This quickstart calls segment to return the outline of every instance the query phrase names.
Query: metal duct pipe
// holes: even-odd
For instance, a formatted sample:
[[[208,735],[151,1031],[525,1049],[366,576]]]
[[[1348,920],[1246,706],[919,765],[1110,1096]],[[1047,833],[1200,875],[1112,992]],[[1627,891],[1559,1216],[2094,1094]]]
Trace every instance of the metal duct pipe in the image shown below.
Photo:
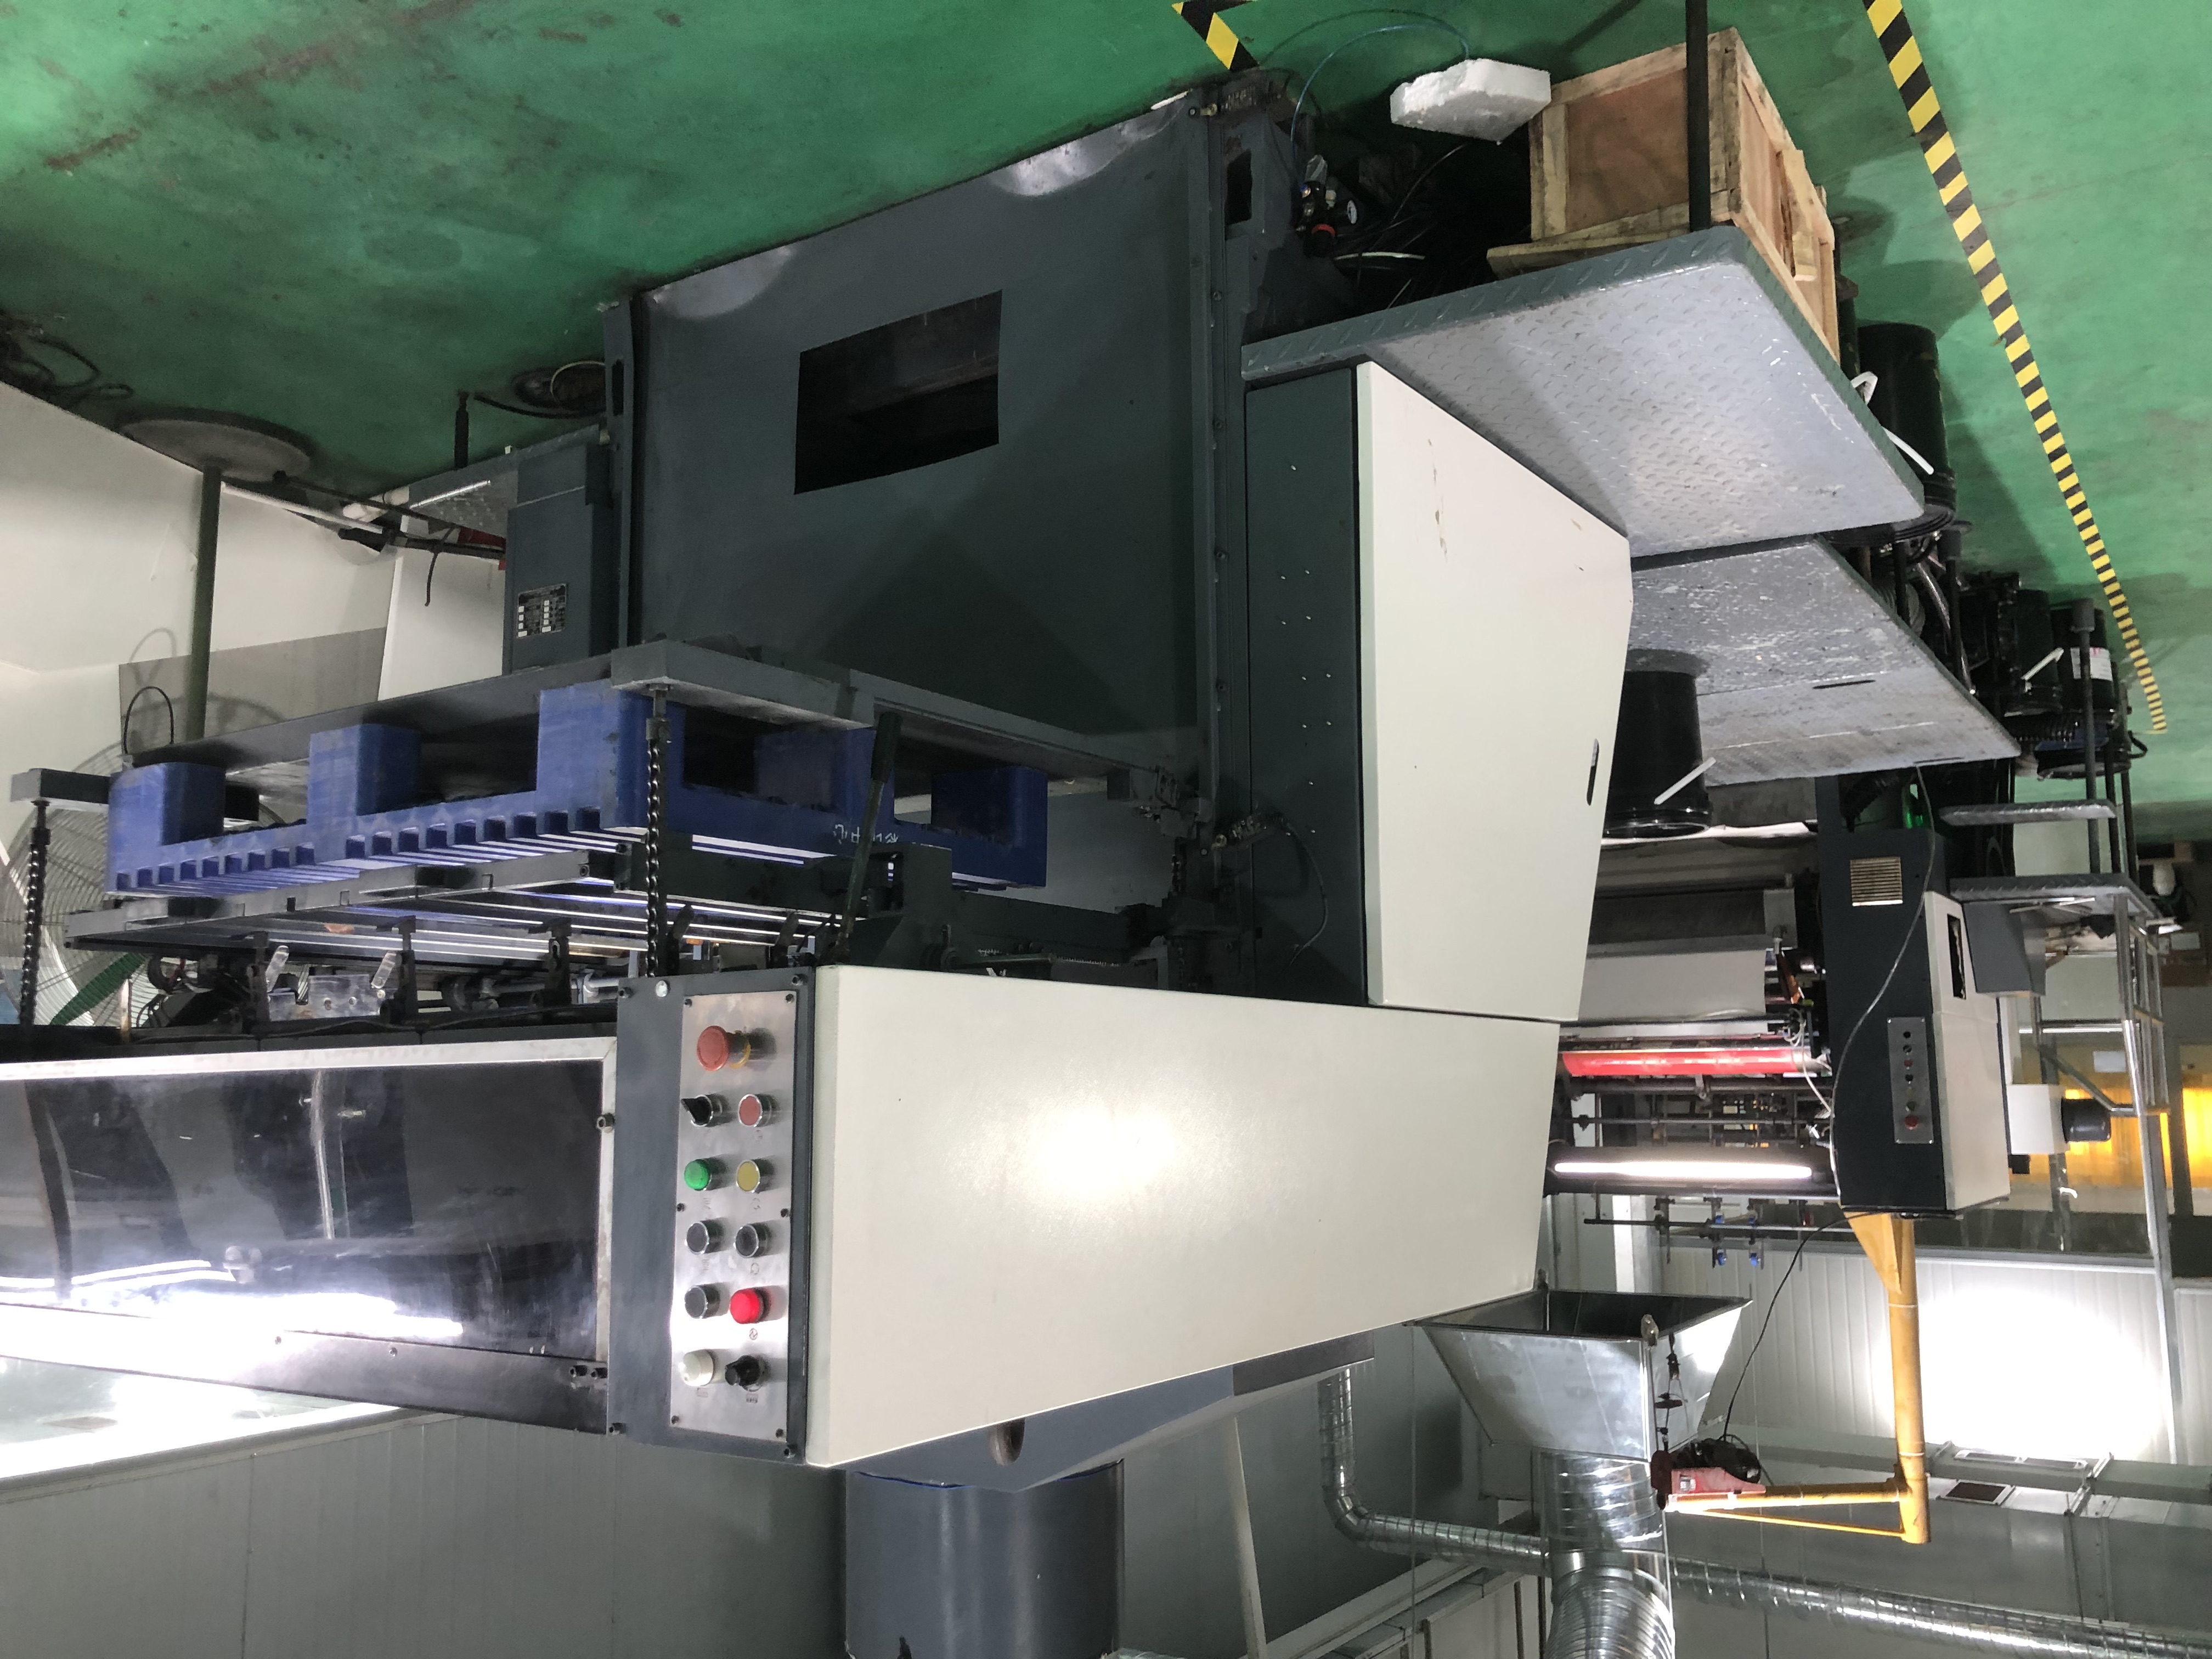
[[[1351,1373],[1347,1369],[1322,1378],[1319,1386],[1324,1503],[1337,1529],[1353,1541],[1382,1550],[1480,1561],[1530,1572],[1545,1571],[1551,1554],[1542,1539],[1510,1531],[1376,1514],[1362,1506],[1357,1493]]]
[[[1672,1589],[1700,1601],[1832,1621],[1985,1652],[2026,1655],[2048,1659],[2130,1654],[2145,1659],[2212,1659],[2212,1637],[2051,1613],[2031,1613],[1771,1575],[1676,1559],[1669,1564]],[[1353,1541],[1388,1552],[1471,1560],[1524,1572],[1556,1570],[1553,1548],[1545,1540],[1504,1529],[1450,1524],[1373,1513],[1358,1501],[1349,1370],[1326,1376],[1319,1383],[1325,1503],[1337,1528]],[[1607,1592],[1601,1620],[1584,1618],[1581,1647],[1565,1645],[1569,1611],[1565,1601],[1554,1601],[1558,1620],[1547,1656],[1621,1656],[1671,1652],[1671,1647],[1654,1648],[1652,1632],[1638,1620],[1651,1613],[1651,1598]],[[1642,1522],[1635,1502],[1616,1489],[1613,1503],[1591,1490],[1585,1502],[1593,1517],[1604,1516],[1628,1538],[1640,1537]]]
[[[1675,1590],[1705,1602],[1762,1612],[1777,1611],[1990,1653],[2042,1656],[2047,1659],[2123,1654],[2160,1659],[2212,1659],[2212,1638],[2185,1632],[2164,1632],[2119,1622],[2014,1610],[1782,1577],[1680,1559],[1673,1565]]]
[[[1547,1541],[1554,1623],[1546,1659],[1671,1659],[1674,1648],[1665,1520],[1646,1465],[1634,1459],[1539,1449],[1535,1458],[1535,1503],[1540,1529]]]

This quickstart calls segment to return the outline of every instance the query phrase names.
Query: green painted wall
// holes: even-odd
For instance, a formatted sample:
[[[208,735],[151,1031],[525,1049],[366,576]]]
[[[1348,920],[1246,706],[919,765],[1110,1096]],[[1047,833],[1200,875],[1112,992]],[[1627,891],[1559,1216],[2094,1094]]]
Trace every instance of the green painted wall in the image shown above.
[[[594,307],[645,281],[796,236],[955,179],[1133,111],[1216,69],[1163,0],[1074,0],[1023,8],[962,0],[841,0],[831,5],[574,6],[543,0],[107,0],[95,6],[0,0],[0,305],[52,326],[149,402],[234,408],[310,433],[333,480],[377,485],[434,470],[447,459],[453,389],[496,390],[518,368],[597,350]],[[2116,0],[2092,10],[2050,0],[1922,0],[1910,9],[1968,171],[2165,691],[2172,726],[2136,775],[2146,835],[2212,832],[2212,578],[2197,529],[2212,507],[2210,356],[2195,309],[2212,262],[2205,103],[2212,11],[2202,0]],[[1921,321],[1941,331],[1970,552],[2069,592],[2092,591],[2087,568],[1856,0],[1712,0],[1714,27],[1739,27],[1841,221],[1863,319]],[[1437,0],[1479,52],[1575,74],[1666,44],[1680,29],[1672,0]],[[1231,16],[1263,61],[1304,75],[1350,35],[1410,14],[1294,0],[1257,0]],[[1359,40],[1328,64],[1312,96],[1336,110],[1457,55],[1450,36],[1431,28]],[[480,411],[480,447],[543,435],[540,424]]]

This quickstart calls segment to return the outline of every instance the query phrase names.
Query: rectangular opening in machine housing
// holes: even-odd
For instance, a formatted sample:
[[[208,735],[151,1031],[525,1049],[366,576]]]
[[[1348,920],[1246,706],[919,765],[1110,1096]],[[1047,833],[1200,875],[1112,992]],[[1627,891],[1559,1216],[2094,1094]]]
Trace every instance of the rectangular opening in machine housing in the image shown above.
[[[124,1370],[544,1419],[541,1409],[471,1395],[492,1357],[549,1368],[555,1395],[574,1364],[592,1366],[604,1356],[601,1163],[612,1042],[605,1037],[160,1056],[0,1073],[0,1352],[83,1364],[86,1334],[128,1347]],[[392,1360],[395,1392],[380,1390],[374,1367],[332,1377],[293,1334],[368,1340]]]
[[[799,360],[794,491],[804,493],[909,471],[993,447],[999,441],[999,360],[1001,295],[996,292],[922,313],[805,350]]]

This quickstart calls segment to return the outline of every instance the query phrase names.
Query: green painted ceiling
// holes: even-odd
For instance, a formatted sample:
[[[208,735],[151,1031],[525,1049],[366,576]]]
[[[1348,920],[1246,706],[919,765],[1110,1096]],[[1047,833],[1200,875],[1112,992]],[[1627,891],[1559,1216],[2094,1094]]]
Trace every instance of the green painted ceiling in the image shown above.
[[[825,5],[575,6],[547,0],[0,1],[0,306],[47,325],[151,403],[234,408],[310,433],[333,480],[380,484],[435,470],[448,459],[453,389],[496,391],[519,368],[596,351],[595,306],[641,283],[841,222],[1133,112],[1217,67],[1163,0],[1073,0],[1021,8],[969,0],[842,0]],[[2212,514],[2212,349],[2198,309],[2212,261],[2205,102],[2212,11],[2202,0],[2130,0],[2087,10],[2069,0],[1920,0],[1907,9],[2164,690],[2172,726],[2136,773],[2146,836],[2212,833],[2212,578],[2199,528]],[[1739,27],[1838,216],[1863,319],[1921,321],[1940,332],[1970,553],[2069,593],[2093,592],[2087,568],[1856,0],[1712,0],[1713,26]],[[1672,0],[1432,0],[1480,52],[1573,75],[1666,44],[1680,28]],[[1304,74],[1352,33],[1419,14],[1306,0],[1256,0],[1230,17],[1264,63]],[[1312,95],[1336,110],[1457,55],[1443,33],[1410,31],[1358,41],[1328,65]],[[543,434],[538,424],[480,410],[479,447]]]

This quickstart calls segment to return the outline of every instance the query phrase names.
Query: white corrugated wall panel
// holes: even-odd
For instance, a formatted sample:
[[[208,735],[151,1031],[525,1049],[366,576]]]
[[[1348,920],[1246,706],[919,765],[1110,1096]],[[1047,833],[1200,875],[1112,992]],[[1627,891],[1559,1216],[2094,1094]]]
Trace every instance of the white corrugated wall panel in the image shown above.
[[[1919,1262],[1926,1423],[1929,1441],[2033,1456],[2164,1457],[2163,1382],[2154,1281],[2147,1265],[1924,1252]],[[1891,1431],[1886,1299],[1872,1268],[1856,1250],[1822,1243],[1805,1250],[1741,1390],[1735,1421],[1881,1436]],[[1675,1249],[1666,1264],[1664,1283],[1671,1292],[1752,1296],[1711,1413],[1723,1409],[1736,1368],[1755,1339],[1795,1247],[1770,1246],[1756,1270],[1739,1248],[1718,1267],[1705,1250]],[[2200,1379],[2212,1354],[2212,1288],[2184,1287],[2178,1300],[2186,1382],[2184,1437],[2196,1458],[2212,1456],[2212,1418]]]
[[[392,1654],[532,1655],[534,1659],[586,1659],[609,1652],[611,1518],[605,1446],[583,1437],[471,1420],[402,1424],[386,1434],[356,1437],[256,1462],[246,1659],[289,1659],[306,1652],[343,1659],[385,1659]]]
[[[678,1652],[734,1659],[830,1659],[841,1650],[836,1478],[732,1457],[664,1452],[596,1437],[472,1420],[413,1418],[387,1426],[219,1455],[194,1466],[155,1473],[88,1472],[80,1479],[0,1492],[0,1654],[10,1659],[109,1659],[119,1653],[198,1659],[623,1659],[639,1653]]]
[[[250,1470],[238,1461],[0,1501],[0,1651],[17,1659],[109,1659],[117,1655],[160,1656],[160,1659],[238,1659],[246,1616]]]

